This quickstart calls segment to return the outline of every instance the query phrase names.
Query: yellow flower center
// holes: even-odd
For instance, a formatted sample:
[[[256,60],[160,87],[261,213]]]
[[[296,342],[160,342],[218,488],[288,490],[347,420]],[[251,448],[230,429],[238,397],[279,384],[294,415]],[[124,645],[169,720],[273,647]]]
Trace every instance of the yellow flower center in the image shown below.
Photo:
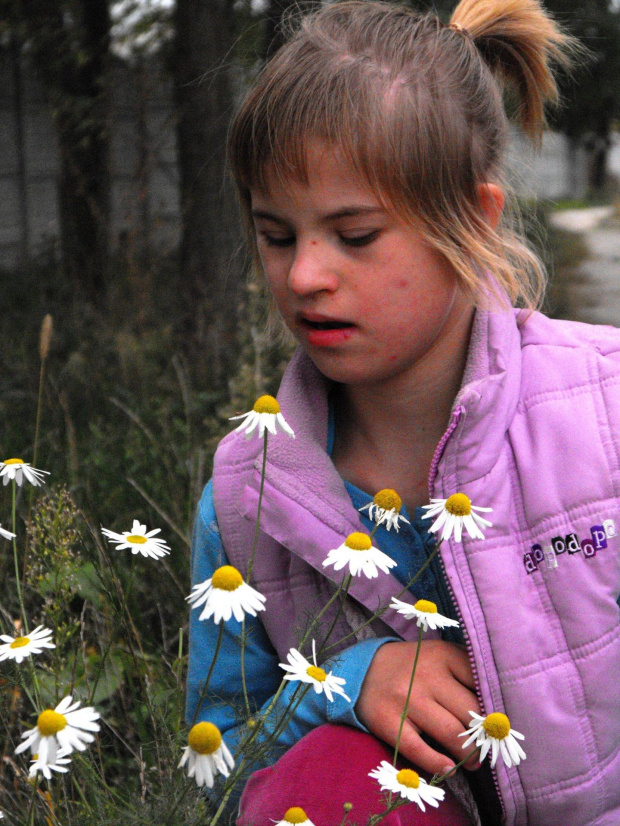
[[[505,714],[499,713],[492,713],[486,717],[483,723],[483,727],[489,736],[498,739],[503,739],[507,737],[510,731],[510,723],[509,719]]]
[[[221,734],[219,730],[214,724],[207,722],[200,722],[192,727],[188,736],[188,743],[191,749],[195,752],[202,755],[214,754],[220,747],[222,740]]]
[[[393,510],[397,513],[399,513],[402,506],[402,500],[398,493],[392,489],[383,489],[376,494],[373,499],[374,504],[383,509],[388,510]]]
[[[420,779],[418,774],[414,771],[410,769],[402,769],[396,774],[396,779],[398,783],[408,788],[418,789],[420,783]]]
[[[55,735],[66,727],[67,721],[65,716],[51,709],[47,709],[40,714],[37,721],[38,730],[42,737],[49,737]]]
[[[327,676],[325,671],[321,668],[313,665],[310,665],[306,670],[307,675],[316,680],[320,682],[325,681]]]
[[[284,816],[284,821],[288,823],[295,824],[299,824],[304,822],[308,819],[306,814],[304,810],[300,807],[290,807],[286,812]]]
[[[12,649],[17,649],[26,646],[30,642],[30,638],[26,636],[19,636],[8,646]]]
[[[234,566],[226,565],[217,569],[214,573],[212,579],[212,587],[230,592],[235,590],[243,584],[243,579],[239,571]]]
[[[471,515],[471,501],[464,493],[455,493],[446,500],[445,509],[451,514],[461,517]]]
[[[253,407],[254,412],[260,413],[265,413],[275,415],[280,413],[280,407],[278,401],[273,396],[267,395],[263,395],[257,399]]]
[[[368,551],[372,546],[371,538],[366,534],[359,532],[354,532],[347,537],[344,544],[348,548],[359,551]]]
[[[415,604],[414,607],[419,611],[426,613],[437,613],[437,607],[435,603],[431,601],[423,599],[419,599]]]
[[[145,544],[147,541],[147,537],[140,535],[130,535],[126,537],[126,541],[135,544]]]
[[[3,464],[8,465],[13,465],[24,464],[23,460],[19,458],[12,458],[4,460]]]

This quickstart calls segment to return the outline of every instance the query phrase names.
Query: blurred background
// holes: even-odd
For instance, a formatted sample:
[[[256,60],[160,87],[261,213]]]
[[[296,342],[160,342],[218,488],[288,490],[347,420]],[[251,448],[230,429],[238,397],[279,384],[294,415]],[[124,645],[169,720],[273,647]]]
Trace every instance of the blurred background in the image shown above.
[[[41,376],[38,467],[51,471],[50,485],[63,485],[93,524],[126,531],[134,517],[161,528],[174,549],[169,563],[176,582],[161,583],[159,597],[141,612],[140,622],[166,651],[177,645],[179,625],[185,623],[191,523],[218,439],[231,428],[226,417],[249,408],[259,392],[275,392],[287,352],[267,336],[261,287],[249,284],[236,209],[225,171],[224,143],[234,103],[280,41],[281,17],[314,5],[304,0],[0,0],[0,456],[32,460]],[[551,282],[546,308],[552,315],[620,325],[620,140],[617,117],[620,94],[620,11],[605,0],[548,0],[548,9],[589,47],[592,59],[571,78],[562,77],[565,106],[551,115],[540,155],[535,156],[516,130],[510,146],[511,179],[524,209],[528,233],[549,266]],[[49,351],[39,352],[39,329],[47,313],[53,316],[54,332]],[[453,6],[442,1],[432,5],[446,21]]]

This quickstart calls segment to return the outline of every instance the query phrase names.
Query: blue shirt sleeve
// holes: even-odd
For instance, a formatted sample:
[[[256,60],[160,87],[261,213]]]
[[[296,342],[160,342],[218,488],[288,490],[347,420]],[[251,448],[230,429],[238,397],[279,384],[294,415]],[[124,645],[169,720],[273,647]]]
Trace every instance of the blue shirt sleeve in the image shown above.
[[[219,627],[211,620],[199,621],[200,608],[190,611],[189,660],[186,717],[189,726],[205,719],[218,726],[227,745],[234,754],[249,731],[244,710],[240,659],[241,624],[231,618],[224,626],[220,651],[205,696],[201,699],[205,679],[208,673],[217,642]],[[365,730],[354,711],[366,672],[377,649],[385,643],[399,638],[386,637],[365,640],[353,645],[321,665],[346,680],[343,689],[350,699],[335,695],[332,703],[328,701],[324,693],[316,694],[313,689],[307,690],[288,725],[278,734],[270,750],[248,768],[249,772],[273,763],[285,751],[313,728],[327,722],[350,725]],[[279,658],[258,618],[246,616],[245,674],[247,691],[253,713],[267,709],[285,673],[279,666]],[[191,565],[193,585],[210,578],[217,568],[228,563],[217,525],[211,483],[206,486],[200,503],[194,528]],[[298,699],[301,685],[295,681],[289,681],[279,697],[273,713],[264,728],[264,740],[282,717],[294,694]]]

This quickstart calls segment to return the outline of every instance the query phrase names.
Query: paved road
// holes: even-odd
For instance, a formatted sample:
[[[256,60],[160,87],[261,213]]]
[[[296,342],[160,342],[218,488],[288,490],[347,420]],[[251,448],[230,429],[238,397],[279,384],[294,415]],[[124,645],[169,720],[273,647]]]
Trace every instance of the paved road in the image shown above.
[[[558,228],[582,234],[590,252],[589,257],[563,276],[563,285],[567,294],[567,302],[571,310],[571,317],[580,321],[599,324],[610,324],[620,327],[620,220],[616,226],[602,224],[614,214],[614,207],[598,207],[589,209],[573,210],[566,210],[552,214],[551,221]]]

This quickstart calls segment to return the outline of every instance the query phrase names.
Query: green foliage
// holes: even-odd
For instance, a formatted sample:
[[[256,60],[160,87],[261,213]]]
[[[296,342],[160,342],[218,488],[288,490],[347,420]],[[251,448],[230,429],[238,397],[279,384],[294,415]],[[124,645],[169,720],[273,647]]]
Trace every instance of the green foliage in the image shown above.
[[[9,823],[26,824],[32,800],[37,823],[112,824],[192,824],[206,821],[206,804],[193,782],[176,769],[185,742],[184,707],[189,580],[189,538],[197,502],[210,472],[212,455],[218,440],[232,428],[226,417],[251,406],[257,395],[277,389],[285,351],[270,343],[264,329],[260,290],[248,290],[243,304],[239,374],[230,377],[230,394],[216,393],[208,386],[197,386],[197,368],[183,352],[183,318],[175,259],[161,261],[157,271],[140,272],[119,261],[109,285],[110,304],[106,312],[96,311],[67,290],[58,266],[47,258],[6,278],[0,304],[5,322],[0,332],[0,416],[0,460],[15,456],[32,461],[40,365],[37,334],[46,312],[54,316],[54,338],[44,374],[37,466],[51,472],[43,489],[17,488],[18,567],[25,572],[23,594],[30,630],[40,623],[53,630],[56,647],[37,658],[36,685],[28,661],[0,663],[0,749],[10,760],[0,765],[0,807]],[[95,704],[105,722],[94,747],[72,761],[70,778],[54,777],[51,804],[27,780],[27,760],[12,757],[21,733],[35,724],[32,703],[52,707],[69,692],[85,705]],[[160,529],[172,552],[158,561],[113,549],[100,534],[101,525],[120,532],[130,529],[134,519]],[[11,633],[20,613],[14,578],[11,542],[0,543],[0,633]],[[10,529],[11,488],[0,486],[0,525]],[[139,297],[145,283],[155,284],[146,307]]]

